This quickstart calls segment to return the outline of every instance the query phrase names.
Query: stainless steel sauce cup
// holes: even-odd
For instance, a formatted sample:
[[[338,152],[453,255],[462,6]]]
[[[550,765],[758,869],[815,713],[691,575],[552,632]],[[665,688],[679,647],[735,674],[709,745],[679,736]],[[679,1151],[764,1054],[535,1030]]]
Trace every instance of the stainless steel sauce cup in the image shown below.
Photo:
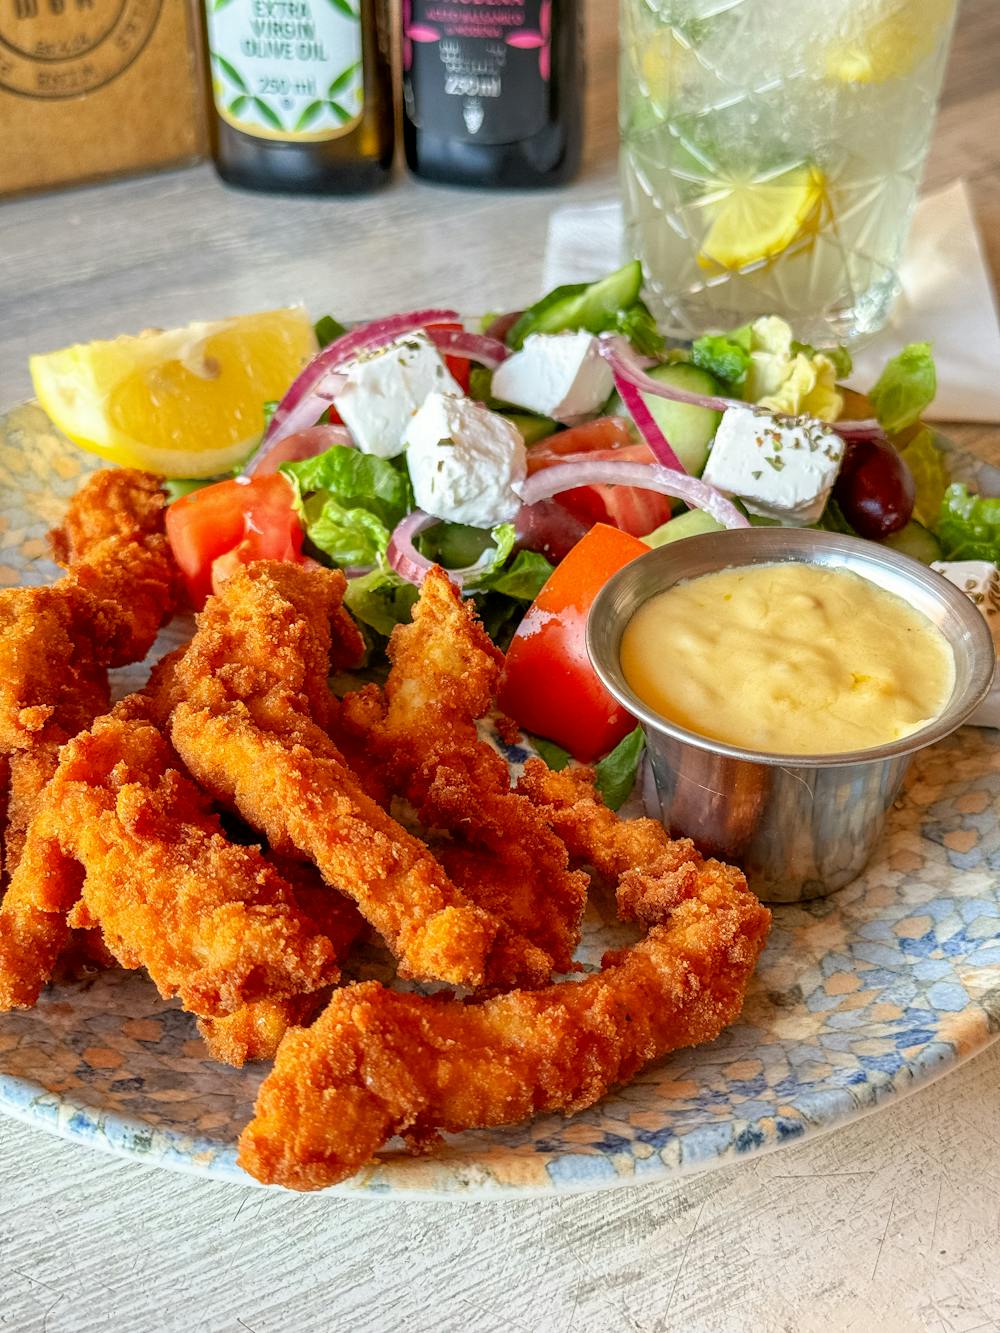
[[[973,711],[989,690],[996,656],[989,629],[976,607],[940,574],[888,548],[851,537],[804,529],[755,528],[687,538],[644,554],[617,573],[601,591],[590,613],[587,639],[590,658],[605,687],[643,725],[659,808],[648,809],[676,836],[689,836],[703,853],[741,865],[758,896],[769,902],[789,902],[826,896],[854,879],[869,860],[913,754],[952,733]],[[947,706],[931,723],[900,740],[859,751],[810,755],[777,755],[747,750],[696,734],[660,716],[637,697],[626,682],[620,663],[620,637],[639,605],[677,583],[728,567],[794,561],[848,569],[897,595],[925,614],[947,638],[955,657],[955,686]],[[732,662],[732,689],[740,690],[740,665]]]

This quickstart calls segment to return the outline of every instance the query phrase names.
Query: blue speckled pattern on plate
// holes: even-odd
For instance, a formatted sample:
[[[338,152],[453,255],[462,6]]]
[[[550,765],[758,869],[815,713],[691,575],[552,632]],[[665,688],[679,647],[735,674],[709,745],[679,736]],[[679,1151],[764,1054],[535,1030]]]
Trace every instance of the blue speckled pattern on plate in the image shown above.
[[[653,1179],[726,1162],[837,1125],[936,1077],[993,1040],[1000,1017],[1000,733],[967,728],[918,759],[873,862],[863,877],[829,900],[776,908],[773,932],[740,1022],[709,1046],[682,1052],[646,1070],[632,1085],[569,1121],[553,1115],[515,1129],[458,1135],[430,1159],[394,1152],[337,1191],[433,1198],[579,1190]],[[248,1117],[262,1070],[234,1070],[208,1062],[189,1016],[162,1002],[144,976],[110,971],[89,981],[50,989],[35,1010],[0,1016],[0,1109],[56,1133],[151,1163],[248,1183],[235,1163],[235,1138]],[[49,578],[43,536],[92,462],[58,439],[38,408],[26,405],[0,421],[0,585]],[[582,960],[590,966],[623,935],[603,903],[589,907]],[[976,461],[955,454],[956,475],[974,477]]]

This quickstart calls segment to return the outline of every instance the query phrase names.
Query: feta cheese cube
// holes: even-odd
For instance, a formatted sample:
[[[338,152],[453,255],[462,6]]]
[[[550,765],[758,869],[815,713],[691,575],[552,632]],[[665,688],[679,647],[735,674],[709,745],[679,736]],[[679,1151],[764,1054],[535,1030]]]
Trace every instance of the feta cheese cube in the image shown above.
[[[509,421],[472,400],[436,392],[429,395],[406,430],[407,459],[417,507],[440,519],[486,529],[513,520],[522,504],[513,487],[526,477],[526,455],[522,436]]]
[[[751,513],[779,520],[788,526],[805,526],[818,520],[826,504],[844,456],[844,444],[840,436],[817,420],[807,417],[780,419],[758,409],[729,408],[723,415],[702,477],[725,494],[739,496]]]
[[[931,568],[939,572],[976,604],[990,627],[995,645],[1000,653],[1000,574],[996,565],[986,561],[970,560],[951,562],[933,562]],[[995,670],[990,693],[968,721],[973,725],[1000,728],[1000,665]]]
[[[492,393],[495,398],[564,423],[598,412],[610,396],[614,386],[613,376],[609,366],[600,353],[597,339],[585,331],[549,335],[535,334],[526,339],[523,348],[504,361],[492,374]]]
[[[403,436],[412,418],[432,391],[461,395],[461,389],[450,374],[434,344],[423,332],[414,332],[398,339],[387,347],[362,356],[349,365],[346,384],[333,400],[337,410],[360,451],[383,458],[391,458],[403,452]]]

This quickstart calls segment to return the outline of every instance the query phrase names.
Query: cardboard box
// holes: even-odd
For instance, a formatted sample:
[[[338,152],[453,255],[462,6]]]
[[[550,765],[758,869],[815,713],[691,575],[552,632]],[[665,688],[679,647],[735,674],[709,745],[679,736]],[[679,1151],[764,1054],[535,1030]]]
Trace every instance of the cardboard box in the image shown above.
[[[0,0],[0,196],[120,175],[196,160],[205,150],[204,108],[194,13],[190,0]]]

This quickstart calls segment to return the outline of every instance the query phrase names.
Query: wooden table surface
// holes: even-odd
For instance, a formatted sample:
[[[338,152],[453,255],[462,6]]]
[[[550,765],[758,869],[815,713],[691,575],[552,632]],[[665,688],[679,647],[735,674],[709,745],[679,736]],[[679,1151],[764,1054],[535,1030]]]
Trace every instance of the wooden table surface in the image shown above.
[[[417,1204],[284,1195],[196,1180],[107,1158],[0,1119],[0,1328],[23,1333],[81,1333],[108,1329],[271,1333],[352,1330],[473,1333],[597,1330],[743,1330],[971,1333],[1000,1329],[1000,1050],[999,1044],[933,1086],[835,1134],[707,1175],[597,1195],[517,1202]],[[589,0],[588,134],[584,170],[571,190],[531,195],[454,192],[402,179],[383,194],[349,202],[278,200],[222,190],[208,167],[0,205],[0,404],[28,395],[27,355],[74,341],[302,300],[347,318],[433,301],[480,309],[518,305],[537,295],[548,214],[557,205],[608,196],[615,181],[614,24],[607,0]],[[996,0],[964,0],[925,184],[932,189],[962,175],[968,182],[994,273],[1000,274],[1000,10]],[[965,443],[997,448],[997,428],[956,428]]]

